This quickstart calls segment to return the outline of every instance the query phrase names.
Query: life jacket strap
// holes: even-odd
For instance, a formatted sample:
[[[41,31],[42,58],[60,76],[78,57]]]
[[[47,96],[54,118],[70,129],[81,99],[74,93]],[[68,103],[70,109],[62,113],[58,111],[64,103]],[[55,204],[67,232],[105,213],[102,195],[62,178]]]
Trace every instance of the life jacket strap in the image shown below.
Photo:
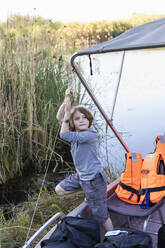
[[[145,209],[149,207],[150,203],[150,193],[148,188],[146,188],[145,191],[145,196],[140,206],[140,208]]]
[[[145,189],[135,190],[137,189],[132,188],[132,187],[125,184],[120,181],[119,184],[122,188],[135,194],[138,196],[145,194]],[[148,188],[148,191],[151,192],[157,192],[165,190],[165,186],[161,186],[161,187]]]
[[[165,190],[165,186],[160,186],[162,187],[156,187],[147,189],[150,191],[148,192],[156,192]]]
[[[144,209],[148,207],[150,204],[150,192],[157,192],[165,190],[165,186],[150,188],[143,189],[137,190],[133,188],[132,187],[125,184],[120,181],[119,184],[122,188],[126,190],[131,192],[130,196],[129,197],[129,201],[132,197],[134,193],[135,194],[138,196],[137,202],[141,201],[140,200],[140,195],[144,195],[145,193],[145,196],[141,205],[139,206]]]
[[[139,196],[145,193],[145,189],[144,191],[143,189],[137,190],[132,187],[125,184],[120,181],[119,184],[122,188],[135,194],[138,196]]]

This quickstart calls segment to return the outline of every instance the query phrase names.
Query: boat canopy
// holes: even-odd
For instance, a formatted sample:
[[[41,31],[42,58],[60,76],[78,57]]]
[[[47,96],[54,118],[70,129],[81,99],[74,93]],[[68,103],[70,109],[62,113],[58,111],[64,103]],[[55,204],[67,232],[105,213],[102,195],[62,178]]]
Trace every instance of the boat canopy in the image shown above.
[[[113,39],[103,42],[99,44],[79,51],[73,54],[71,58],[71,64],[74,72],[75,72],[95,104],[105,120],[112,130],[120,142],[127,152],[130,152],[130,150],[123,140],[120,134],[116,129],[113,124],[113,114],[116,103],[121,76],[123,75],[123,67],[127,68],[127,63],[129,55],[133,51],[138,51],[141,57],[143,50],[149,49],[154,50],[158,50],[155,48],[165,48],[165,17],[157,20],[132,28]],[[103,104],[101,104],[97,97],[94,93],[90,85],[86,80],[90,80],[89,76],[85,78],[86,76],[81,69],[81,65],[77,62],[81,62],[81,57],[83,60],[83,55],[89,59],[90,75],[92,78],[93,74],[93,69],[95,65],[97,60],[99,61],[98,57],[102,57],[103,54],[113,56],[113,61],[111,60],[112,64],[115,61],[113,55],[117,56],[118,53],[121,59],[118,71],[117,70],[118,78],[116,81],[116,89],[114,95],[111,117],[107,114],[103,108]],[[138,61],[133,60],[134,68],[136,68],[138,64]],[[162,56],[159,56],[159,60],[161,64],[161,60]],[[105,63],[108,64],[108,60],[105,59]],[[102,81],[99,76],[100,85]],[[112,67],[111,63],[108,67]],[[158,56],[156,60],[158,62]],[[151,55],[150,51],[148,54]],[[161,52],[164,54],[164,51]],[[160,72],[157,73],[160,75]]]
[[[114,38],[110,40],[91,47],[81,50],[76,53],[76,56],[88,54],[103,53],[115,51],[129,50],[140,49],[151,48],[160,47],[164,47],[165,45],[165,18],[161,18],[161,19],[144,24],[131,29]]]

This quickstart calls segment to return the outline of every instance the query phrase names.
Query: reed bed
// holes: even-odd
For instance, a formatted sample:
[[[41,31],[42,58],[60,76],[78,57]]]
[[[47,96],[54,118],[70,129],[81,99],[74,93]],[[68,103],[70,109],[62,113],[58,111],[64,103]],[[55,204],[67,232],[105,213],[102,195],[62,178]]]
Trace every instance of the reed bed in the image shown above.
[[[21,172],[24,166],[33,163],[37,170],[46,165],[49,160],[56,162],[61,159],[56,146],[55,141],[59,126],[55,117],[59,106],[61,103],[66,89],[71,77],[71,70],[67,58],[61,55],[61,47],[57,48],[55,32],[50,34],[48,29],[39,26],[30,19],[15,17],[14,21],[10,19],[5,24],[1,24],[0,29],[1,34],[0,43],[0,96],[1,94],[0,104],[0,183],[4,183],[9,178],[14,177],[14,175]]]

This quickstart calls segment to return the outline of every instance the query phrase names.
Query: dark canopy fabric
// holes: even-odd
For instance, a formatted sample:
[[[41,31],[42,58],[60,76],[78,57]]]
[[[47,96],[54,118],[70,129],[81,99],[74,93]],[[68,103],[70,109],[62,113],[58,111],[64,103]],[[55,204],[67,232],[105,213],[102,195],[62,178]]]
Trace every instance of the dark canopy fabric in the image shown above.
[[[81,50],[74,55],[73,58],[76,54],[76,56],[80,55],[89,54],[102,53],[115,51],[128,50],[139,49],[157,47],[165,47],[165,18],[161,18],[161,19],[138,26],[127,31],[117,37],[113,39],[85,49]]]

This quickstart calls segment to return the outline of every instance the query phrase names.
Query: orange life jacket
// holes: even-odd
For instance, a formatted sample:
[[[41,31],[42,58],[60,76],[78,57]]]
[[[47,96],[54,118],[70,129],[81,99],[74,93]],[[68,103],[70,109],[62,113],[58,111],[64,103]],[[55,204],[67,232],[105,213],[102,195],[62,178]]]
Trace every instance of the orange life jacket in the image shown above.
[[[141,179],[142,159],[142,154],[140,153],[126,153],[126,162],[125,171],[121,174],[120,181],[116,189],[116,193],[117,195],[120,199],[129,203],[136,204],[139,202],[139,198],[140,196],[138,193],[141,188]]]
[[[142,162],[142,157],[140,153],[126,153],[126,166],[125,171],[121,174],[120,182],[116,189],[116,193],[119,198],[129,203],[136,204],[140,204],[148,199],[149,203],[155,203],[161,200],[161,198],[165,196],[165,136],[157,136],[156,141],[157,143],[156,148],[154,153],[148,154]]]
[[[164,168],[165,162],[165,154],[156,152],[152,154],[148,154],[144,159],[141,173],[141,188],[144,189],[149,189],[150,201],[151,203],[155,203],[160,201],[165,195],[165,177],[164,173],[165,171],[163,171],[165,167]]]

